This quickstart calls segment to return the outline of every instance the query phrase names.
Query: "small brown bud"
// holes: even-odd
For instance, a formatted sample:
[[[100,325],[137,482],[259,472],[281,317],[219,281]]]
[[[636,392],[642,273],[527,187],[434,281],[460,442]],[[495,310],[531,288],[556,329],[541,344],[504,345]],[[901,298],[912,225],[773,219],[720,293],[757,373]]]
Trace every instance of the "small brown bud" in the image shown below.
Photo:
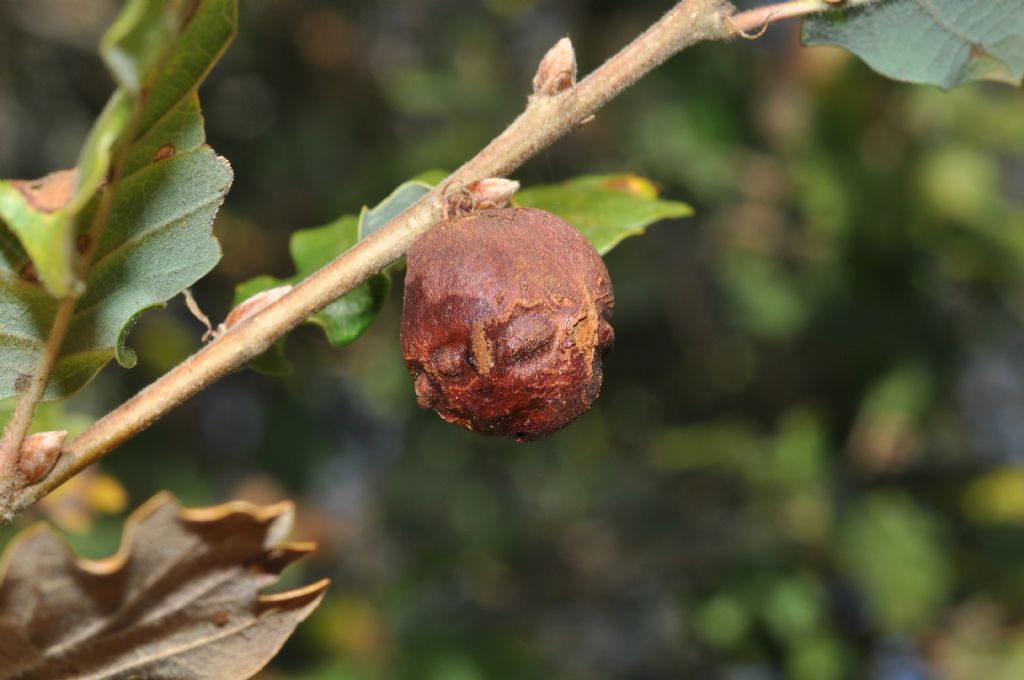
[[[205,325],[206,330],[202,337],[202,341],[215,340],[232,327],[263,310],[279,300],[292,290],[293,286],[287,284],[257,293],[244,300],[229,312],[225,320],[214,329],[207,315],[203,312],[189,289],[184,289],[183,294],[186,306],[196,319]]]
[[[504,207],[521,186],[518,181],[501,178],[488,178],[472,182],[456,191],[445,191],[444,218],[473,212],[479,210]]]
[[[44,478],[50,471],[56,462],[61,450],[62,445],[67,435],[67,431],[49,431],[35,434],[28,436],[21,445],[18,462],[19,471],[29,483],[34,483]]]
[[[574,49],[569,38],[565,37],[559,40],[545,55],[541,61],[533,81],[534,94],[541,96],[552,96],[574,87],[576,83],[577,67]]]
[[[488,178],[471,183],[467,188],[478,209],[503,208],[520,187],[520,182],[503,178]]]
[[[609,322],[614,301],[610,279],[602,259],[582,234],[558,217],[535,208],[491,209],[442,221],[416,242],[408,252],[405,294],[401,325],[401,344],[420,406],[434,408],[443,419],[476,432],[499,434],[521,441],[537,439],[562,428],[588,409],[599,392],[603,374],[602,359],[615,337]]]
[[[268,307],[282,298],[292,290],[292,285],[284,285],[257,293],[248,298],[232,309],[218,329],[221,332],[225,331]]]

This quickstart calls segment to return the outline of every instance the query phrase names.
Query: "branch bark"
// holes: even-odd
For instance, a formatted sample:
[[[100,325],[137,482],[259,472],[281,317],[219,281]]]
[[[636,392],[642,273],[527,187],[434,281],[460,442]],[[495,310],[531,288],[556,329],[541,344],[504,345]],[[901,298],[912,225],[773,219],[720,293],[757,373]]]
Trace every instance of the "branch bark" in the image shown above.
[[[219,378],[240,368],[265,351],[278,338],[403,255],[411,244],[440,220],[446,190],[488,177],[503,177],[549,145],[578,126],[602,106],[674,54],[700,41],[725,39],[757,31],[778,20],[815,13],[837,6],[834,0],[793,0],[737,14],[726,0],[682,0],[657,22],[574,87],[553,95],[532,95],[523,113],[481,151],[437,187],[376,232],[306,279],[280,300],[232,328],[110,413],[65,445],[61,457],[49,475],[35,485],[21,486],[12,478],[0,484],[0,516],[10,518]],[[847,0],[859,4],[866,0]]]

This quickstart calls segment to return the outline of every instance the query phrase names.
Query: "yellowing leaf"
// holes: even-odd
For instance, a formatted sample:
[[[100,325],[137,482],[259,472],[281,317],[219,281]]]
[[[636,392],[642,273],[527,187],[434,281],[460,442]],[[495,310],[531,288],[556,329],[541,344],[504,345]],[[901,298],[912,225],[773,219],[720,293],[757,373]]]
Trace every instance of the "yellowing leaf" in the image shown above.
[[[104,560],[82,560],[49,528],[40,524],[17,535],[0,560],[0,680],[96,680],[110,678],[240,679],[253,676],[273,657],[293,631],[320,603],[328,581],[274,595],[259,595],[261,589],[275,582],[284,568],[313,549],[311,544],[280,544],[292,526],[293,506],[286,502],[261,508],[241,501],[202,509],[184,509],[166,492],[153,498],[129,518],[121,550]]]
[[[968,485],[963,495],[962,504],[966,514],[977,523],[986,524],[1024,524],[1024,470],[1012,467],[1003,467],[989,472],[974,480]]]
[[[37,506],[49,520],[65,531],[73,533],[86,533],[92,526],[96,514],[116,514],[124,511],[128,503],[127,493],[117,478],[99,471],[97,467],[93,466],[76,475],[42,499]]]

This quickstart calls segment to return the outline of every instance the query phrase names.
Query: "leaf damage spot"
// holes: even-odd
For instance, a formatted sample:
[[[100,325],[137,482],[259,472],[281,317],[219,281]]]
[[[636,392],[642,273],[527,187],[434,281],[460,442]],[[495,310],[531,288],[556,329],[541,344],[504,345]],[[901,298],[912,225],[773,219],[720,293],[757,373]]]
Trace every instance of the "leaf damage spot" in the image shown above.
[[[24,392],[30,386],[32,378],[31,374],[19,373],[16,377],[14,383],[14,389],[16,393]]]
[[[248,298],[232,309],[214,335],[214,337],[233,327],[239,323],[262,311],[282,298],[292,290],[292,286],[288,284],[259,292]]]
[[[171,157],[176,153],[175,145],[167,143],[159,147],[155,153],[152,160],[155,163]]]
[[[33,262],[27,262],[19,268],[18,273],[19,277],[24,281],[28,283],[35,284],[39,283],[39,279],[38,272]]]
[[[69,169],[56,171],[38,179],[32,180],[15,180],[11,182],[12,186],[20,192],[31,207],[38,212],[49,213],[55,212],[65,207],[74,195],[77,183],[78,169]]]
[[[84,233],[77,236],[75,244],[76,249],[79,254],[85,254],[91,244],[91,240],[89,235]]]
[[[643,198],[655,198],[657,195],[657,189],[652,182],[636,175],[627,174],[610,178],[603,182],[603,188],[607,190],[619,192],[636,196]]]

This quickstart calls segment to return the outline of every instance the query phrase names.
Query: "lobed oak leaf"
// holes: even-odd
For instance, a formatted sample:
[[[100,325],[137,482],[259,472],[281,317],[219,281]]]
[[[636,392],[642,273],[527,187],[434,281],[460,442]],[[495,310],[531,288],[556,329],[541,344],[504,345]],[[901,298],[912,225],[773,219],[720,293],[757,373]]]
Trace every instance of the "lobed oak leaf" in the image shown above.
[[[319,605],[328,584],[326,580],[280,594],[260,595],[259,590],[275,582],[285,567],[313,550],[312,543],[280,543],[291,530],[294,506],[287,502],[261,507],[240,501],[201,509],[183,509],[170,494],[160,493],[135,512],[127,522],[122,547],[116,555],[102,560],[81,559],[46,525],[38,525],[17,535],[0,560],[0,680],[38,680],[132,678],[191,680],[234,680],[254,676],[277,652],[296,627]]]

